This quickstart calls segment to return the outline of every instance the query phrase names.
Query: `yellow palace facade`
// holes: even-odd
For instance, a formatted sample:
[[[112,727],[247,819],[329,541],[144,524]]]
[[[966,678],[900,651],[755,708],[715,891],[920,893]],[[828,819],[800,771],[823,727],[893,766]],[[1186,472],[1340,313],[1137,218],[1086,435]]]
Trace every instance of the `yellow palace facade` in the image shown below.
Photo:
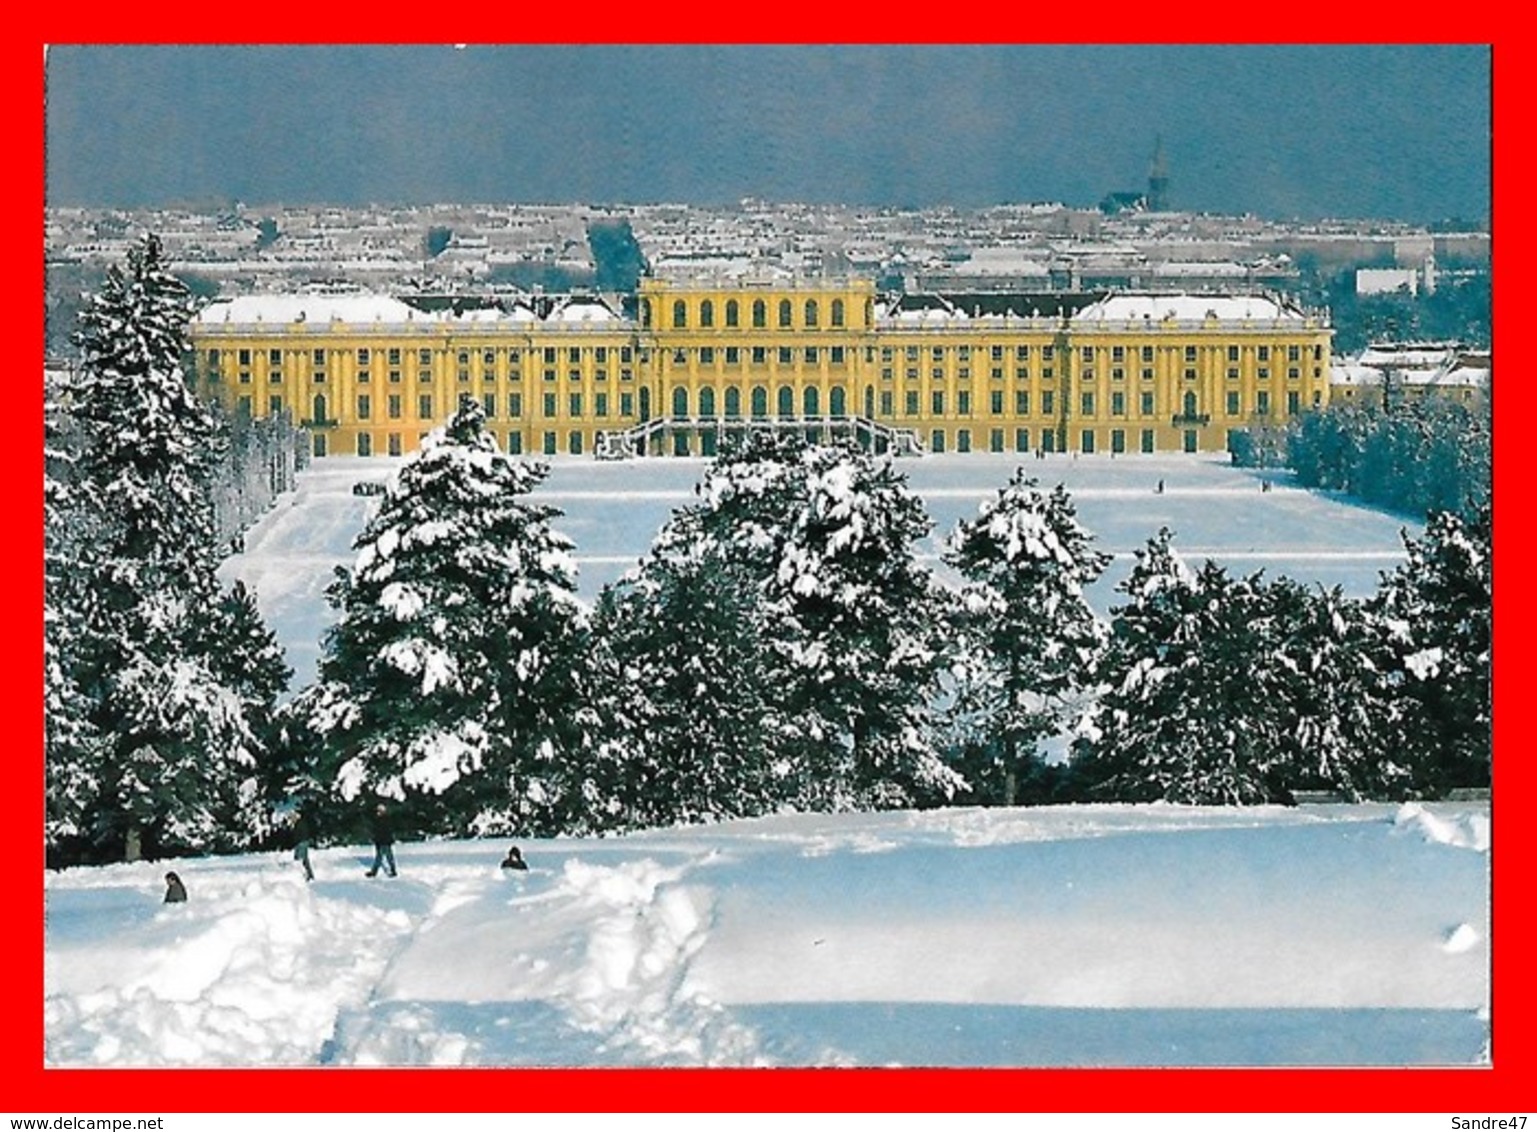
[[[503,450],[530,455],[711,455],[730,433],[759,428],[804,430],[809,436],[850,435],[881,450],[933,452],[1208,452],[1225,450],[1229,429],[1279,420],[1327,402],[1331,332],[1326,319],[1273,297],[1257,295],[947,293],[882,296],[869,280],[741,282],[646,279],[623,305],[588,294],[485,299],[340,295],[261,295],[214,302],[190,326],[197,391],[257,417],[287,412],[310,431],[314,454],[405,454],[452,414],[461,397],[475,397]]]

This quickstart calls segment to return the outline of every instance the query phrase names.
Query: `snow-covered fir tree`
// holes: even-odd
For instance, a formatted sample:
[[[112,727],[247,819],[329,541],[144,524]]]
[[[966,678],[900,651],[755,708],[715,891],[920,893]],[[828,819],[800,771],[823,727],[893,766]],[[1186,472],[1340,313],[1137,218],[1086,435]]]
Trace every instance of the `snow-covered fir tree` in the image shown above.
[[[774,809],[777,793],[773,764],[774,736],[780,732],[768,698],[766,662],[753,592],[742,572],[701,533],[699,511],[684,508],[662,529],[637,571],[601,593],[593,626],[603,674],[594,681],[605,690],[603,715],[608,733],[624,746],[623,757],[614,762],[613,796],[621,800],[625,825],[648,826],[759,815]]]
[[[985,501],[975,519],[961,521],[945,546],[944,559],[963,579],[951,620],[954,700],[950,711],[963,770],[975,796],[1012,806],[1018,797],[1020,780],[1035,768],[1038,742],[1055,733],[1080,708],[1106,635],[1105,627],[1086,601],[1083,588],[1099,578],[1111,558],[1092,549],[1092,535],[1080,525],[1065,488],[1060,484],[1048,494],[1019,468],[995,499]]]
[[[82,314],[75,338],[81,362],[64,389],[73,432],[68,503],[62,519],[76,531],[70,562],[50,580],[55,599],[78,632],[69,649],[68,676],[86,706],[86,720],[98,740],[84,756],[50,749],[49,783],[69,783],[77,856],[240,847],[260,830],[263,818],[253,780],[259,749],[239,694],[223,681],[206,648],[206,617],[218,607],[211,479],[220,451],[220,434],[208,409],[193,397],[184,379],[185,329],[191,306],[187,290],[164,266],[158,240],[151,234],[129,248],[126,270],[113,266]]]
[[[1186,803],[1239,804],[1270,801],[1284,772],[1278,765],[1274,704],[1268,700],[1267,643],[1275,633],[1263,583],[1258,576],[1234,580],[1210,560],[1193,573],[1172,553],[1170,532],[1164,528],[1137,556],[1137,565],[1120,588],[1129,601],[1112,611],[1112,633],[1101,678],[1105,688],[1074,749],[1075,776],[1094,794],[1132,801],[1161,800]]]
[[[1267,659],[1257,675],[1271,685],[1266,696],[1279,717],[1277,764],[1285,770],[1284,792],[1326,789],[1350,801],[1404,797],[1410,788],[1407,760],[1393,737],[1399,729],[1397,705],[1389,694],[1390,659],[1382,645],[1380,624],[1365,603],[1344,597],[1339,588],[1310,590],[1287,578],[1270,582],[1267,599],[1272,611]]]
[[[1399,724],[1394,734],[1417,793],[1434,797],[1454,788],[1490,786],[1492,756],[1492,508],[1486,499],[1468,519],[1446,511],[1431,515],[1422,538],[1404,537],[1407,560],[1384,579],[1373,609],[1381,621],[1391,659]]]
[[[751,582],[766,651],[771,705],[784,726],[774,739],[783,796],[790,805],[814,809],[894,807],[949,798],[962,782],[937,754],[933,708],[941,660],[937,642],[940,602],[932,576],[915,560],[914,545],[931,527],[921,502],[887,460],[875,458],[850,445],[811,446],[794,439],[755,439],[719,457],[701,487],[700,530]]]
[[[90,704],[75,682],[82,629],[80,609],[66,580],[80,573],[79,543],[88,536],[83,523],[70,522],[73,499],[70,485],[72,458],[65,414],[60,404],[61,382],[54,374],[45,374],[44,521],[44,656],[45,843],[53,860],[58,861],[60,846],[82,839],[94,793],[92,786],[101,760],[99,740],[90,718]]]
[[[227,593],[222,594],[198,625],[196,644],[217,678],[240,698],[247,725],[256,739],[261,796],[270,806],[287,798],[283,770],[274,760],[280,741],[277,716],[279,700],[286,691],[293,674],[275,633],[262,620],[254,592],[238,579]]]
[[[341,617],[326,635],[318,685],[307,697],[311,726],[324,742],[324,776],[346,802],[388,797],[403,802],[403,820],[421,830],[444,833],[562,833],[579,825],[594,799],[584,793],[580,663],[584,650],[584,618],[576,598],[571,543],[549,525],[559,512],[525,498],[548,470],[499,453],[476,401],[464,398],[450,421],[430,435],[387,490],[379,509],[354,541],[355,565],[339,573],[328,594]]]

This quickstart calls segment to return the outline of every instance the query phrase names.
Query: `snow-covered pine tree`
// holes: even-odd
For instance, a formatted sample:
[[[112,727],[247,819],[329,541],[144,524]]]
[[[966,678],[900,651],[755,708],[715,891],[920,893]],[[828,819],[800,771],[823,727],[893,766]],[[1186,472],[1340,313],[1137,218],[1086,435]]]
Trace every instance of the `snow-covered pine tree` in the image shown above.
[[[341,570],[328,595],[341,617],[326,635],[317,689],[308,697],[311,724],[324,741],[327,777],[345,801],[376,795],[404,801],[402,820],[431,832],[546,834],[583,826],[592,799],[581,794],[580,671],[585,625],[576,596],[570,541],[549,526],[558,511],[525,499],[548,469],[499,454],[477,402],[464,398],[451,420],[430,435],[388,489],[378,510],[353,543],[358,555],[351,571]]]
[[[1276,793],[1282,796],[1301,790],[1328,790],[1352,801],[1401,797],[1410,786],[1406,763],[1392,736],[1398,732],[1397,706],[1389,695],[1386,679],[1390,666],[1379,625],[1363,603],[1344,597],[1339,588],[1312,591],[1284,577],[1271,582],[1266,596],[1273,613],[1264,650],[1267,661],[1256,674],[1270,685],[1265,695],[1277,709],[1278,775]]]
[[[77,686],[75,669],[82,631],[80,608],[71,599],[67,579],[80,576],[79,543],[88,536],[82,524],[70,523],[73,499],[70,484],[72,459],[66,421],[59,399],[62,375],[45,374],[44,587],[44,667],[45,841],[51,863],[60,863],[76,851],[88,825],[88,809],[94,798],[93,785],[100,771],[101,747],[90,718],[90,704]]]
[[[1078,523],[1072,504],[1062,484],[1047,494],[1019,468],[995,499],[984,502],[976,519],[961,521],[945,546],[944,559],[964,581],[953,614],[952,667],[955,683],[951,716],[957,725],[955,737],[963,752],[961,767],[975,795],[1007,805],[1015,804],[1021,777],[1029,774],[1036,760],[1038,742],[1058,732],[1090,683],[1107,631],[1084,597],[1084,588],[1100,577],[1111,558],[1092,549],[1092,535]]]
[[[52,780],[89,780],[91,825],[82,832],[98,855],[243,845],[258,827],[259,811],[253,804],[230,807],[231,798],[254,802],[255,743],[237,694],[223,684],[196,645],[200,619],[216,606],[216,552],[209,483],[220,452],[220,435],[208,410],[191,395],[182,373],[186,324],[191,307],[187,290],[163,265],[158,238],[150,234],[129,249],[126,271],[113,265],[100,292],[90,298],[75,336],[81,361],[66,390],[77,441],[73,453],[68,521],[90,532],[68,570],[57,578],[57,593],[81,628],[71,664],[74,683],[89,706],[89,721],[104,746],[96,767],[49,767]]]
[[[1266,700],[1264,643],[1270,632],[1263,584],[1259,576],[1234,580],[1210,560],[1194,575],[1173,555],[1167,528],[1152,539],[1121,588],[1129,603],[1112,611],[1112,634],[1101,679],[1106,687],[1076,745],[1074,774],[1090,793],[1131,801],[1161,800],[1202,804],[1261,803],[1271,798],[1277,771],[1274,705]]]
[[[612,793],[621,801],[625,825],[648,826],[760,815],[774,808],[776,793],[772,764],[773,738],[780,730],[771,717],[767,696],[765,661],[752,589],[733,565],[702,533],[697,508],[678,511],[659,534],[637,570],[600,595],[593,633],[608,658],[602,682],[610,707],[603,712],[609,731],[625,745]]]
[[[813,447],[796,440],[755,441],[718,459],[702,486],[701,526],[756,583],[761,637],[767,643],[773,710],[786,726],[775,742],[788,775],[786,801],[811,809],[877,808],[920,804],[952,796],[961,781],[937,756],[932,715],[939,670],[940,599],[932,577],[916,560],[913,546],[932,526],[921,503],[887,459],[877,459],[851,445]]]
[[[1466,519],[1449,512],[1433,513],[1421,538],[1403,536],[1408,560],[1385,577],[1371,608],[1386,632],[1401,724],[1393,737],[1409,766],[1416,794],[1437,797],[1454,788],[1490,786],[1492,763],[1492,505],[1486,500]]]
[[[284,770],[273,761],[280,741],[277,713],[279,699],[287,689],[293,674],[275,633],[262,621],[255,594],[239,579],[228,592],[221,595],[197,627],[196,648],[205,656],[214,675],[240,698],[246,722],[256,740],[260,795],[267,808],[287,798]]]

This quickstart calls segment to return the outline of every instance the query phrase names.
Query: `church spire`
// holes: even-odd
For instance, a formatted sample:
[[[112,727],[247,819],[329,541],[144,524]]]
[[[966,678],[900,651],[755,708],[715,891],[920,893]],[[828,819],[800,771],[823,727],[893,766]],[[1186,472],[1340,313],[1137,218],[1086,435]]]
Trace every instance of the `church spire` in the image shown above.
[[[1160,132],[1156,137],[1155,150],[1150,166],[1148,178],[1147,206],[1150,211],[1164,211],[1168,208],[1167,201],[1168,175]]]

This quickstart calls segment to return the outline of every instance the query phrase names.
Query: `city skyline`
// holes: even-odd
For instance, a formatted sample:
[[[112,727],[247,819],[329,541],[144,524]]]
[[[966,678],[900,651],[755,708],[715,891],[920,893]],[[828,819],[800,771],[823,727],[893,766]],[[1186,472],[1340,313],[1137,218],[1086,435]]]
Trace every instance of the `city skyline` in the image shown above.
[[[1451,217],[1487,222],[1490,197],[1490,51],[1468,45],[1306,46],[624,46],[57,46],[47,62],[45,167],[50,205],[144,207],[240,200],[255,203],[404,204],[461,201],[720,204],[743,198],[888,207],[978,206],[1038,200],[1091,208],[1109,192],[1144,189],[1155,145],[1162,141],[1172,209],[1300,220],[1351,217],[1430,222]]]

